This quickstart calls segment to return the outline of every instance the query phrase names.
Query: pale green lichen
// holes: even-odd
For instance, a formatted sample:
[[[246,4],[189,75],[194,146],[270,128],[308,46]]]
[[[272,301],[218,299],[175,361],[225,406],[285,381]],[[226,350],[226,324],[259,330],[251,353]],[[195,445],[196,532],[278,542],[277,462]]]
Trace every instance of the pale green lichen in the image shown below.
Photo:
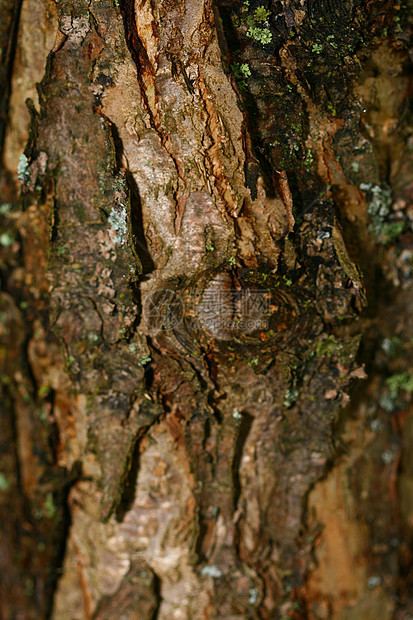
[[[381,396],[379,400],[379,404],[385,411],[392,412],[404,407],[409,398],[407,395],[413,393],[413,375],[408,372],[404,372],[400,373],[396,373],[386,379],[386,383],[387,389]],[[408,393],[403,395],[403,392]]]
[[[14,238],[7,232],[5,232],[0,235],[0,245],[4,247],[10,247],[14,242]]]
[[[404,230],[404,222],[400,221],[395,222],[390,222],[392,223],[385,222],[381,228],[381,232],[382,244],[386,245],[397,239]]]
[[[325,38],[333,49],[338,49],[338,45],[334,42],[335,35],[329,35]]]
[[[260,6],[255,9],[254,13],[254,17],[255,21],[260,22],[265,22],[271,14],[272,13],[263,6]]]
[[[268,28],[261,28],[254,26],[250,26],[247,32],[247,36],[264,45],[269,44],[272,39],[272,34]]]
[[[360,183],[360,189],[371,197],[368,207],[369,216],[378,216],[382,218],[389,214],[390,206],[392,202],[391,189],[388,187],[381,187],[378,185],[374,185],[370,183]]]
[[[386,382],[389,388],[390,393],[397,395],[400,390],[404,390],[408,392],[413,392],[413,376],[407,372],[397,373],[388,378]]]
[[[270,43],[272,39],[272,33],[267,27],[263,28],[261,25],[266,22],[266,21],[271,14],[271,11],[267,10],[264,6],[259,6],[254,11],[253,15],[249,15],[246,19],[246,23],[248,27],[247,36],[262,44],[262,45],[266,45]]]
[[[312,47],[312,52],[320,55],[324,48],[322,44],[320,43],[314,43]]]
[[[296,389],[287,389],[284,396],[284,400],[283,403],[284,407],[289,408],[297,401],[299,395],[299,391]]]
[[[223,574],[219,567],[212,565],[208,566],[206,565],[201,568],[201,571],[200,571],[202,575],[206,575],[216,579],[220,578]]]
[[[231,69],[238,84],[241,89],[247,89],[247,81],[246,83],[247,78],[251,76],[251,71],[248,63],[241,63],[236,62],[231,64]]]
[[[334,335],[330,335],[323,340],[317,342],[315,349],[317,356],[330,356],[334,354],[340,347],[340,343],[336,339]]]
[[[246,63],[244,63],[240,65],[239,69],[241,74],[245,77],[250,77],[251,75],[251,71],[249,65]]]
[[[128,336],[128,329],[125,327],[121,327],[119,331],[119,338],[122,339],[126,339]]]
[[[41,386],[40,386],[37,392],[39,398],[45,398],[49,396],[51,391],[51,390],[50,386],[43,385]]]
[[[404,221],[397,221],[389,222],[384,220],[391,214],[392,194],[390,187],[386,186],[373,185],[372,183],[361,183],[359,187],[365,193],[368,200],[368,213],[371,219],[370,230],[378,243],[385,245],[393,241],[403,232],[404,226]]]
[[[373,589],[381,585],[382,581],[382,578],[379,576],[373,575],[375,576],[370,576],[367,581],[367,586],[368,584],[369,589]]]
[[[397,410],[401,405],[398,400],[397,395],[391,394],[390,392],[386,392],[380,396],[379,401],[379,406],[387,412],[391,413]]]
[[[56,512],[56,507],[54,503],[53,496],[52,492],[48,492],[43,506],[43,511],[46,518],[51,519],[55,516]]]
[[[401,338],[397,336],[390,336],[392,337],[384,338],[380,348],[388,355],[391,356],[395,355],[400,348],[402,344]]]
[[[9,481],[4,474],[0,472],[0,491],[7,491],[10,487],[11,486]]]
[[[383,462],[387,465],[393,463],[396,457],[396,452],[391,450],[386,450],[381,454],[381,458]]]
[[[310,172],[312,168],[312,165],[314,161],[313,155],[311,149],[308,149],[304,161],[304,166],[307,172]]]
[[[17,173],[18,179],[27,185],[29,184],[30,178],[29,162],[28,159],[25,154],[22,154],[19,160],[18,168],[17,169]]]
[[[114,239],[115,243],[125,244],[127,237],[127,212],[126,207],[122,204],[117,208],[113,207],[111,211],[109,216],[108,221],[114,231],[117,233]]]
[[[10,203],[5,202],[0,204],[0,215],[6,215],[12,208],[12,204]]]
[[[143,366],[151,362],[152,358],[148,355],[144,354],[138,361],[138,365],[141,366]]]
[[[259,597],[259,593],[257,588],[251,588],[249,592],[249,598],[248,600],[249,604],[254,605],[257,603]]]

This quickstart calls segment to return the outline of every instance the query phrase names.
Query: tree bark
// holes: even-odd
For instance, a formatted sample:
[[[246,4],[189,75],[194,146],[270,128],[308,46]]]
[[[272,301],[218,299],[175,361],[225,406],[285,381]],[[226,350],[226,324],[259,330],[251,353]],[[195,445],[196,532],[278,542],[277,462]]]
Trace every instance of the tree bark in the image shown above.
[[[408,446],[412,438],[413,265],[413,138],[409,105],[411,39],[408,5],[390,2],[291,0],[266,3],[219,0],[94,1],[3,0],[0,141],[2,160],[0,337],[2,374],[0,504],[2,513],[0,609],[4,619],[102,620],[111,618],[144,619],[407,619],[412,617],[413,464]]]

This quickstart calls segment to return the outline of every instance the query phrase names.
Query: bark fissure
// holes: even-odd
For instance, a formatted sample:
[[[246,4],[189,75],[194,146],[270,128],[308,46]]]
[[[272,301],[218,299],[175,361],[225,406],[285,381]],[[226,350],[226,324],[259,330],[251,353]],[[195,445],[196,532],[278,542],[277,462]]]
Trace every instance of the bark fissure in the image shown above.
[[[241,417],[240,427],[239,428],[235,445],[232,467],[233,485],[233,497],[234,513],[236,513],[241,492],[241,486],[239,469],[243,452],[244,445],[246,441],[252,425],[253,419],[247,412],[238,413]]]
[[[2,61],[0,67],[0,91],[2,94],[0,101],[0,151],[2,154],[8,121],[9,108],[8,110],[11,89],[11,81],[19,26],[19,22],[22,3],[22,0],[11,0],[9,4],[5,2],[4,20],[2,28],[0,32],[1,50]]]

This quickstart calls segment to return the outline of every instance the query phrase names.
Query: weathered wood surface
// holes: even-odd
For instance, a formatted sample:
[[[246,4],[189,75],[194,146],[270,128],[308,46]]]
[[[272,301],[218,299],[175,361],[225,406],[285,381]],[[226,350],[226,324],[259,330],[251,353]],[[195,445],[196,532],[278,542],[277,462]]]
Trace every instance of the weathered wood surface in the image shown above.
[[[287,1],[271,4],[182,0],[56,3],[23,0],[19,16],[17,5],[1,5],[2,14],[12,16],[17,45],[3,54],[3,138],[1,273],[2,390],[0,504],[4,512],[1,545],[1,607],[3,618],[105,619],[290,618],[409,618],[413,612],[410,566],[413,519],[411,442],[413,377],[409,366],[413,346],[412,301],[412,132],[409,106],[409,13],[404,3]]]

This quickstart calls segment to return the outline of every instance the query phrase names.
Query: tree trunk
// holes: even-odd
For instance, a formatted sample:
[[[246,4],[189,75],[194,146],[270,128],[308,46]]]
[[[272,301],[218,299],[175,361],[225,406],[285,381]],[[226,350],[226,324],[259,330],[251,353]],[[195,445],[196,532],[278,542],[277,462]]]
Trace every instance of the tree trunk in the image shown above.
[[[413,505],[413,462],[408,444],[413,440],[413,375],[409,364],[413,349],[413,138],[409,105],[409,11],[404,3],[352,0],[284,0],[277,2],[210,0],[99,1],[1,0],[0,38],[2,43],[0,138],[2,158],[0,338],[1,386],[1,617],[7,620],[158,619],[406,619],[413,617],[412,579]]]

